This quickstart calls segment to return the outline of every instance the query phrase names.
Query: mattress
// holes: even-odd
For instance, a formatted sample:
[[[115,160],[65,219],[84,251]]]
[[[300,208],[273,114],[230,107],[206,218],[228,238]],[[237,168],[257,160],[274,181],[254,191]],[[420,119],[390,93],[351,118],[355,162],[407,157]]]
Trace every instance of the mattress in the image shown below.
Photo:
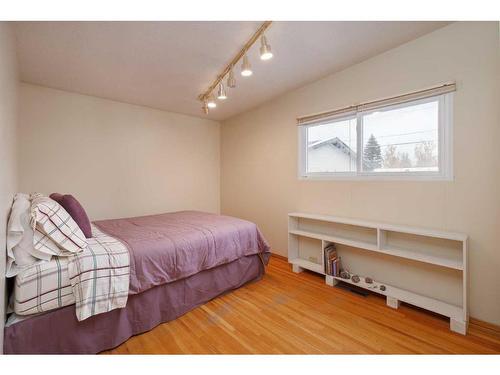
[[[14,284],[14,291],[11,306],[16,314],[23,315],[35,314],[70,305],[75,303],[68,272],[68,260],[64,257],[54,257],[51,261],[43,262],[34,266],[29,268],[16,276]]]

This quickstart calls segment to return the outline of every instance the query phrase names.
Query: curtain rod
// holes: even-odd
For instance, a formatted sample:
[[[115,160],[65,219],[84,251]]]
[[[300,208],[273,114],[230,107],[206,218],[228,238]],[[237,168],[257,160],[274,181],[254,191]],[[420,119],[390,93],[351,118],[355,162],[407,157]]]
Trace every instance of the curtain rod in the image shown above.
[[[315,120],[336,116],[346,113],[354,112],[376,108],[393,104],[402,103],[413,100],[435,96],[446,93],[451,92],[456,90],[456,83],[447,83],[442,85],[413,92],[377,100],[366,102],[337,109],[299,117],[297,119],[298,126],[309,123]]]

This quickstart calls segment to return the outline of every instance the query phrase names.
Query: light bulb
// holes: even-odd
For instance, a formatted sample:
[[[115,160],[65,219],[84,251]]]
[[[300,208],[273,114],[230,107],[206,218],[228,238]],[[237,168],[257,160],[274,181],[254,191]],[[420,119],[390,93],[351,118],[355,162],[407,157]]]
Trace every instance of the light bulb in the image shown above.
[[[217,99],[222,100],[223,100],[227,99],[227,95],[223,84],[222,81],[219,85]]]
[[[210,108],[216,108],[217,104],[215,101],[214,95],[212,93],[207,99],[207,107]]]
[[[270,43],[269,45],[266,38],[263,34],[261,37],[261,39],[260,56],[261,60],[268,60],[272,58],[273,56],[273,52],[272,54]]]
[[[253,72],[252,72],[250,63],[249,62],[247,55],[244,55],[241,69],[241,75],[245,77],[251,76]]]

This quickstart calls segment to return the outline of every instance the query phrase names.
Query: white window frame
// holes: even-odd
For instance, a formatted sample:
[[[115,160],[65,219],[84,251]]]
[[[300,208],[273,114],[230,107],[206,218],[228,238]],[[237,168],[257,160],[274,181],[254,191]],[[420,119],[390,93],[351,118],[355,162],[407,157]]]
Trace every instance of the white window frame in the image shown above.
[[[356,128],[357,132],[357,171],[351,172],[307,172],[307,131],[308,127],[317,126],[326,120],[319,120],[313,123],[298,126],[298,176],[300,180],[397,180],[406,181],[410,180],[419,181],[453,181],[453,98],[454,92],[443,94],[378,108],[364,111],[359,111],[355,115],[351,114],[330,119],[330,121],[341,121],[356,118],[357,122]],[[363,116],[377,111],[386,110],[390,110],[436,101],[437,97],[438,105],[438,171],[412,172],[381,172],[361,171],[362,154],[363,146],[363,125],[362,127]]]

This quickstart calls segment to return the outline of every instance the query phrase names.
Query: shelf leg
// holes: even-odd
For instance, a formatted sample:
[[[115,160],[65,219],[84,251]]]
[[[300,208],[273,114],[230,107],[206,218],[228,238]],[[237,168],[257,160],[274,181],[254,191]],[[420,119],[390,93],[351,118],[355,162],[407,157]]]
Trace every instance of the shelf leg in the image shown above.
[[[325,278],[325,283],[330,286],[335,286],[338,282],[337,280],[332,277],[334,276],[326,275]]]
[[[450,318],[450,330],[463,335],[466,335],[467,331],[467,325],[468,325],[466,321],[458,320],[456,320],[452,318]]]
[[[293,264],[292,267],[292,271],[295,273],[299,273],[303,272],[303,268],[295,264]]]
[[[386,301],[387,306],[388,306],[392,308],[397,309],[399,308],[400,302],[399,300],[393,297],[387,296]]]

